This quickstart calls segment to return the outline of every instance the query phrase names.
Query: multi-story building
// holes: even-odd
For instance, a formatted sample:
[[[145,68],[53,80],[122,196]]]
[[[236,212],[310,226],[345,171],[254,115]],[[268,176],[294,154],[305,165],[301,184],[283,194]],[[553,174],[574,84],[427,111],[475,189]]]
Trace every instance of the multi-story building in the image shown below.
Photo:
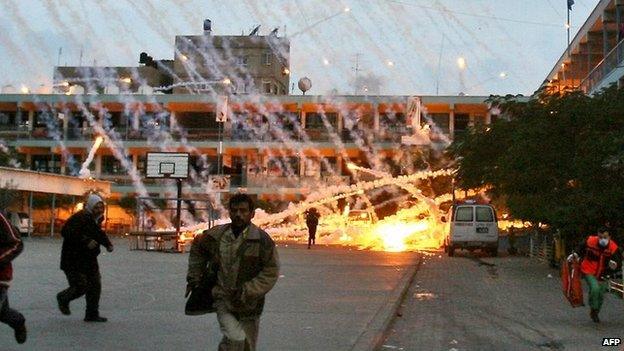
[[[106,133],[111,140],[98,149],[90,166],[92,177],[114,181],[112,193],[120,195],[136,192],[129,174],[128,165],[143,172],[146,152],[159,150],[184,151],[191,153],[191,166],[198,174],[216,175],[219,139],[223,141],[223,162],[226,174],[231,176],[231,189],[244,188],[248,192],[267,199],[297,199],[323,184],[348,183],[351,174],[346,165],[347,161],[366,166],[393,156],[407,148],[400,140],[413,132],[406,116],[409,96],[239,96],[229,104],[230,118],[220,134],[215,114],[218,102],[205,95],[174,94],[160,95],[132,95],[132,101],[123,95],[0,95],[0,136],[25,156],[25,161],[29,169],[77,176],[81,164],[86,158],[97,134]],[[422,96],[421,100],[430,120],[435,123],[442,138],[452,138],[476,124],[489,124],[493,118],[484,97],[458,96]],[[166,190],[161,183],[145,180],[149,193],[163,194]],[[192,192],[203,193],[206,187],[195,182]]]
[[[564,52],[544,81],[541,87],[550,91],[559,91],[571,89],[580,89],[586,93],[591,94],[612,84],[624,85],[624,0],[600,0],[597,5]]]
[[[290,73],[289,66],[289,58],[290,44],[287,38],[277,36],[277,29],[265,36],[257,35],[257,29],[251,35],[231,36],[212,36],[210,20],[204,22],[204,34],[176,36],[174,56],[173,60],[155,60],[146,53],[141,53],[139,60],[141,66],[131,67],[89,67],[85,66],[71,67],[54,67],[54,91],[62,93],[79,93],[108,94],[131,93],[148,94],[152,93],[179,94],[208,94],[217,93],[284,95],[288,94]]]
[[[190,153],[191,178],[185,182],[185,195],[206,199],[210,193],[226,193],[242,190],[266,200],[279,201],[297,200],[328,185],[349,184],[359,177],[347,167],[348,163],[379,169],[398,162],[401,155],[413,152],[413,137],[419,121],[436,127],[428,146],[442,145],[476,124],[489,124],[495,117],[486,102],[487,97],[455,96],[300,96],[288,95],[289,73],[289,40],[276,36],[276,30],[267,36],[211,36],[209,22],[203,36],[176,36],[174,60],[154,61],[147,53],[140,56],[140,67],[56,67],[54,76],[55,89],[53,94],[0,94],[0,137],[24,156],[24,165],[31,170],[76,176],[86,167],[93,178],[112,181],[112,198],[137,194],[141,188],[151,196],[170,197],[176,192],[172,181],[147,179],[144,173],[147,151],[181,151]],[[88,156],[98,136],[105,136],[105,142],[96,150],[92,162]],[[225,103],[228,119],[225,123],[217,121],[217,112],[222,112]],[[426,120],[414,111],[426,111]],[[218,190],[214,184],[227,184]],[[223,182],[224,174],[230,181]]]

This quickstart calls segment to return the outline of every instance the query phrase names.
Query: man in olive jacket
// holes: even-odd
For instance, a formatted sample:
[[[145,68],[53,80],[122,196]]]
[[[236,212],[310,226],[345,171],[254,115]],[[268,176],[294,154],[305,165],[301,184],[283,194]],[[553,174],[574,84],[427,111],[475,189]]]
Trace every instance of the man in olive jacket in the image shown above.
[[[100,253],[100,245],[105,247],[109,253],[113,251],[113,245],[101,227],[105,206],[101,197],[95,194],[90,194],[83,209],[70,217],[63,227],[61,233],[64,239],[61,254],[61,263],[60,268],[64,271],[69,284],[68,288],[57,294],[57,303],[61,313],[67,315],[71,314],[69,303],[73,300],[86,295],[86,305],[85,322],[106,322],[107,319],[99,315],[99,303],[101,291],[101,278],[97,258]]]
[[[253,199],[245,194],[236,194],[230,199],[229,208],[231,224],[216,226],[197,236],[194,240],[190,251],[187,281],[187,294],[199,286],[206,274],[217,274],[216,284],[212,290],[217,317],[223,336],[218,349],[222,351],[255,351],[257,342],[260,316],[263,310],[265,300],[264,296],[271,290],[277,281],[279,272],[279,263],[277,250],[273,241],[266,232],[251,223],[255,210]]]

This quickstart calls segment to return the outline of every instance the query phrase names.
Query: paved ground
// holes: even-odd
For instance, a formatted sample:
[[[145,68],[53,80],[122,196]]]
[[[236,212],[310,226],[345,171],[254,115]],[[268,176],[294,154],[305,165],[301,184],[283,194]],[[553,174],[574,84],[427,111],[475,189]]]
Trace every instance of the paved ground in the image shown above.
[[[220,336],[214,315],[199,317],[188,317],[183,314],[186,266],[188,254],[172,254],[137,251],[129,251],[125,241],[117,241],[115,253],[99,256],[103,278],[102,313],[110,321],[100,325],[83,323],[84,298],[71,304],[73,315],[64,317],[57,311],[55,294],[67,286],[64,276],[58,267],[61,240],[41,239],[26,239],[26,251],[15,261],[15,280],[10,292],[11,305],[22,311],[28,320],[29,340],[24,346],[15,344],[11,330],[6,325],[0,325],[0,350],[215,350]],[[261,325],[259,350],[349,350],[379,316],[380,307],[389,305],[388,299],[396,289],[398,281],[406,281],[404,276],[415,264],[419,256],[412,253],[388,253],[352,251],[338,248],[318,247],[313,250],[291,245],[278,247],[282,263],[282,275],[275,289],[269,294]]]
[[[440,253],[426,258],[418,271],[401,309],[402,316],[396,319],[390,334],[381,350],[568,350],[620,350],[623,346],[607,348],[601,346],[603,337],[615,337],[624,338],[624,302],[611,295],[607,296],[601,315],[603,322],[597,325],[590,321],[587,307],[574,309],[569,306],[562,295],[557,271],[530,259],[517,257],[477,258],[465,253],[459,253],[460,257],[448,258]]]

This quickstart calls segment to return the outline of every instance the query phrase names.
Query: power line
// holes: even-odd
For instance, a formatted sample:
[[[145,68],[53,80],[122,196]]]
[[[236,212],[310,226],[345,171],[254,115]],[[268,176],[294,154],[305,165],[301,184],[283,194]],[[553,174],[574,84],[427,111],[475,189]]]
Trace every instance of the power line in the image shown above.
[[[450,13],[458,15],[495,20],[502,21],[517,23],[544,26],[553,27],[557,27],[559,28],[563,26],[560,24],[530,21],[499,17],[495,16],[482,15],[478,14],[470,13],[455,11],[451,11],[447,9],[442,9],[434,7],[422,5],[415,4],[397,0],[387,0],[385,1],[403,5],[417,7],[434,11],[442,13]]]

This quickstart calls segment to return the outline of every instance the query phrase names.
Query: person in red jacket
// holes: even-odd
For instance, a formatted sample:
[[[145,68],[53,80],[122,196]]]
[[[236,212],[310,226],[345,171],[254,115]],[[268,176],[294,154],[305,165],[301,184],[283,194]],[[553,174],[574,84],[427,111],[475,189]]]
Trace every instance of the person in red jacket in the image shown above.
[[[608,288],[607,283],[604,279],[605,275],[617,269],[621,263],[621,250],[615,242],[611,239],[609,229],[607,228],[600,228],[597,234],[590,236],[580,244],[575,253],[571,254],[568,259],[581,258],[581,263],[580,267],[583,277],[589,288],[590,317],[596,324],[600,322],[598,315],[604,300],[604,295]]]
[[[25,325],[25,319],[23,315],[17,311],[9,307],[8,294],[8,290],[13,275],[12,260],[18,256],[23,250],[23,244],[16,229],[11,224],[2,212],[0,212],[0,322],[7,324],[14,329],[14,335],[17,342],[21,344],[26,341],[27,333]]]

